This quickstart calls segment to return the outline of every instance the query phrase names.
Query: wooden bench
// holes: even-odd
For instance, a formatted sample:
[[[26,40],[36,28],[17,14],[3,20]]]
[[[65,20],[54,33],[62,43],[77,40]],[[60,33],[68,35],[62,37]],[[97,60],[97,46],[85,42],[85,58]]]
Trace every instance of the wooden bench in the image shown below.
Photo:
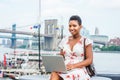
[[[49,75],[24,75],[26,76],[21,76],[19,80],[49,80]],[[106,77],[102,77],[96,76],[94,77],[92,77],[91,80],[113,80],[111,79]]]
[[[105,77],[103,77],[95,76],[90,79],[92,80],[112,80],[112,79]]]

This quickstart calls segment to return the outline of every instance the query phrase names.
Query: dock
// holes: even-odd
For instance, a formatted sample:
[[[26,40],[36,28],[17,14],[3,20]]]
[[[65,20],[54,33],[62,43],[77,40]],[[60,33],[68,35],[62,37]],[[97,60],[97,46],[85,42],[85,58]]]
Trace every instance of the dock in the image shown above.
[[[40,74],[39,70],[35,69],[4,69],[0,70],[3,72],[3,77],[8,77],[12,79],[18,79],[19,80],[20,75],[21,76],[28,75],[39,75]]]
[[[4,74],[5,73],[11,74],[10,73],[21,75],[29,75],[36,74],[40,74],[39,70],[35,69],[3,69],[1,70]]]

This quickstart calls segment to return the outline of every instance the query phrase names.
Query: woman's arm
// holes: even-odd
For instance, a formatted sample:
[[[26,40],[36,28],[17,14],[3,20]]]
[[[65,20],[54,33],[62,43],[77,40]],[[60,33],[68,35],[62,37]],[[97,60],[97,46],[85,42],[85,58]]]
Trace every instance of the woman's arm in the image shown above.
[[[63,49],[60,50],[60,55],[62,55],[65,59]]]

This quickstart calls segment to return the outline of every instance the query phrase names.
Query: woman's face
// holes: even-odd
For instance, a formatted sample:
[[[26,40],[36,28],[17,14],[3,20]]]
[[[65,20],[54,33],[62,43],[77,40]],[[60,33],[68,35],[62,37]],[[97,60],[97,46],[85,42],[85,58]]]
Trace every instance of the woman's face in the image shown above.
[[[78,24],[78,21],[76,20],[70,20],[69,23],[69,31],[72,35],[76,35],[79,34],[80,30],[82,26]]]

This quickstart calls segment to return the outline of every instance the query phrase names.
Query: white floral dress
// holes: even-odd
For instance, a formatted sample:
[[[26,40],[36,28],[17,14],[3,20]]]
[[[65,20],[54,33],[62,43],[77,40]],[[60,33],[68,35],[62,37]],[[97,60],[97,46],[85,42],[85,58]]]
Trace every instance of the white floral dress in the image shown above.
[[[68,41],[69,39],[69,37],[65,37],[67,38],[63,38],[59,45],[60,48],[63,49],[64,54],[65,58],[65,64],[72,64],[80,62],[84,60],[84,48],[83,50],[84,44],[84,37],[81,37],[79,41],[74,45],[73,50],[74,51],[71,51],[70,46]],[[59,73],[60,76],[65,80],[90,80],[90,77],[86,71],[86,69],[84,66],[83,68],[79,68],[73,69],[69,71],[67,72],[69,73]],[[86,39],[85,44],[86,46],[90,44],[92,44],[92,40],[91,40],[87,38]]]

